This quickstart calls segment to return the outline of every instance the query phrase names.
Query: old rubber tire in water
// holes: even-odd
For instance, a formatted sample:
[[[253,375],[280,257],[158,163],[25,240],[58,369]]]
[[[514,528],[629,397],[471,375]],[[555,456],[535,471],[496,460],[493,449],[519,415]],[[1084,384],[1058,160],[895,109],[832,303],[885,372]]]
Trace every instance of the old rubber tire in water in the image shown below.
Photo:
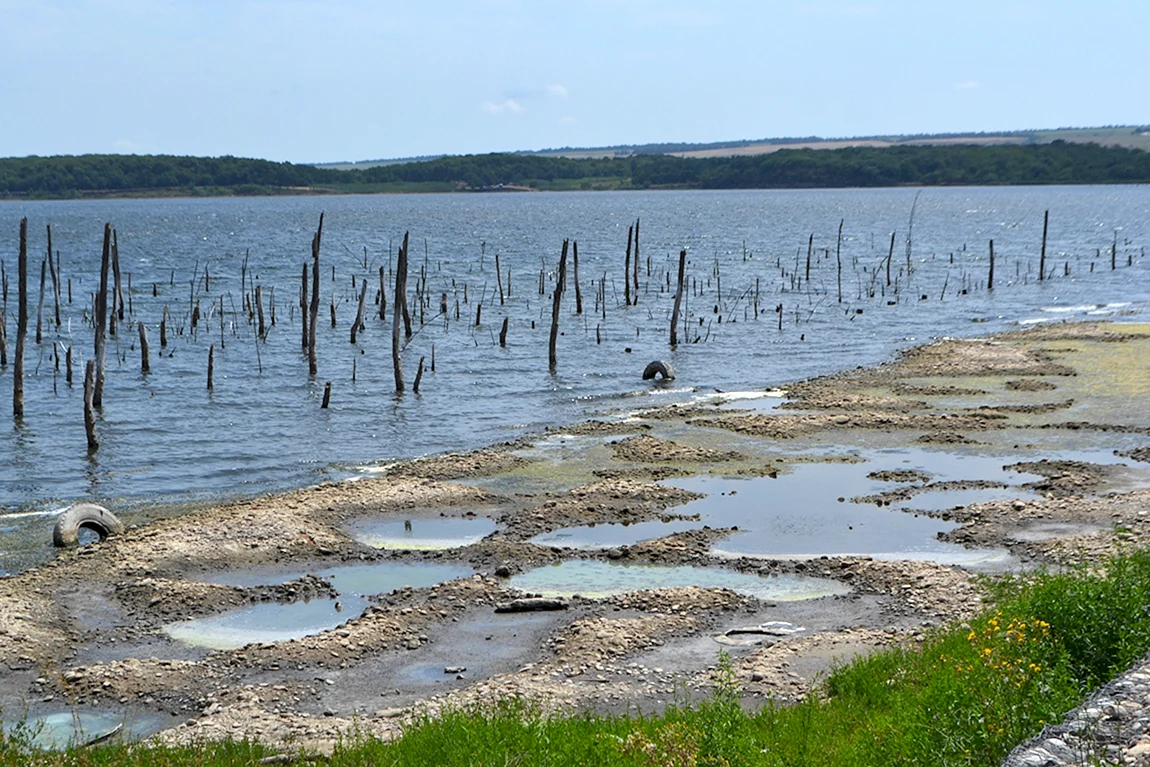
[[[643,380],[649,380],[654,379],[657,375],[666,380],[671,380],[675,378],[675,374],[673,369],[670,364],[657,360],[648,364],[644,370],[642,376]]]
[[[124,532],[124,525],[114,514],[104,507],[95,504],[81,503],[68,508],[59,515],[53,530],[53,544],[57,547],[67,547],[77,545],[79,541],[79,533],[81,529],[87,529],[97,534],[101,540]]]

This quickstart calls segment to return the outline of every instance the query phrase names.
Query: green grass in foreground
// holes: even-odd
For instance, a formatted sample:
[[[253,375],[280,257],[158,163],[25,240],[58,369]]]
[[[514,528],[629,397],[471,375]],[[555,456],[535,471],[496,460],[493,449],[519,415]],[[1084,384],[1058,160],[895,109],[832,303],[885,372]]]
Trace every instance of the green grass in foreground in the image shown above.
[[[715,694],[700,704],[674,707],[655,717],[605,717],[588,714],[551,719],[514,699],[418,722],[393,744],[354,738],[338,747],[330,762],[336,765],[640,765],[996,765],[1015,745],[1078,704],[1090,691],[1130,666],[1150,649],[1150,552],[1141,551],[1111,560],[1101,575],[1084,571],[1009,577],[988,584],[993,607],[970,623],[943,628],[918,647],[884,651],[839,668],[826,679],[819,694],[796,706],[769,705],[751,714],[740,709],[738,689],[724,657]],[[35,752],[17,737],[0,738],[0,765],[52,765],[86,767],[100,765],[218,766],[256,764],[271,751],[247,743],[215,743],[193,748],[161,748],[139,745],[106,745],[83,750]]]

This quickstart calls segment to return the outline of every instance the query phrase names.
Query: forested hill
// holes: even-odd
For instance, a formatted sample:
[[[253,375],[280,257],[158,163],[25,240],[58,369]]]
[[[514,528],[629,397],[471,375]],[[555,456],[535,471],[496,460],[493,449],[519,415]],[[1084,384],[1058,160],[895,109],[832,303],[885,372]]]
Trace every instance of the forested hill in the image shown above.
[[[642,155],[624,158],[583,159],[511,154],[456,156],[427,161],[348,170],[230,157],[209,158],[166,156],[96,155],[0,159],[0,198],[61,198],[95,196],[132,196],[449,191],[675,188],[701,189],[867,187],[914,185],[1017,185],[1150,183],[1150,152],[1057,141],[1049,144],[1016,146],[900,146],[885,148],[858,147],[835,150],[784,150],[762,155],[686,159],[665,155]]]

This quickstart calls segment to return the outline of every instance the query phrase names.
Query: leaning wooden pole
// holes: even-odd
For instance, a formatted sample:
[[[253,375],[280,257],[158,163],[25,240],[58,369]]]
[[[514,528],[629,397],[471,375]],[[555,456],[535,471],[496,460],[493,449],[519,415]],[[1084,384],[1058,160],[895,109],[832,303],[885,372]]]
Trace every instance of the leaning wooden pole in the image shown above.
[[[40,283],[36,325],[36,332],[35,341],[38,346],[42,341],[43,311],[46,282],[46,268],[47,264],[46,260],[42,260],[40,274]]]
[[[572,244],[574,288],[576,304],[576,315],[582,315],[583,309],[579,273],[579,265],[577,241],[573,241]]]
[[[105,375],[105,365],[107,334],[107,314],[108,280],[111,261],[111,224],[106,222],[105,226],[101,265],[100,288],[96,297],[95,340],[94,346],[96,366],[93,395],[93,406],[101,409]]]
[[[639,295],[640,255],[639,238],[640,222],[638,218],[634,225],[634,245],[632,265],[633,281],[633,303],[637,305]]]
[[[366,327],[364,321],[365,303],[367,287],[368,287],[366,279],[362,281],[360,294],[358,304],[358,310],[350,331],[350,343],[355,344],[358,332]]]
[[[146,327],[142,321],[138,323],[138,328],[141,356],[141,373],[147,375],[150,371],[150,358],[149,346]]]
[[[47,256],[49,272],[51,278],[54,303],[54,317],[56,329],[59,329],[61,325],[60,302],[60,291],[58,270],[53,259],[51,228],[49,224],[47,227]]]
[[[113,228],[112,235],[111,264],[113,281],[112,305],[110,311],[110,323],[108,327],[110,335],[116,335],[117,321],[124,319],[123,304],[123,296],[121,288],[121,277],[118,254],[118,241],[117,232]]]
[[[840,220],[837,239],[836,250],[837,282],[837,293],[838,303],[842,303],[842,273],[841,250],[843,225],[845,220]]]
[[[677,330],[680,311],[684,288],[685,277],[686,252],[684,248],[680,253],[678,272],[677,287],[674,301],[671,321],[670,338],[670,345],[673,347],[677,346],[678,340]]]
[[[625,305],[631,306],[631,257],[633,233],[633,224],[628,230],[625,258],[624,280],[625,290]]]
[[[84,410],[84,422],[87,439],[88,452],[94,452],[100,447],[95,428],[94,395],[96,371],[96,362],[93,358],[86,362],[85,370],[83,404]]]
[[[1042,240],[1040,255],[1040,261],[1038,277],[1038,281],[1044,281],[1045,277],[1045,270],[1048,228],[1049,214],[1049,210],[1046,210],[1044,216],[1044,222]]]
[[[402,367],[400,337],[400,330],[404,314],[403,310],[406,303],[406,289],[408,250],[408,233],[405,232],[404,240],[398,255],[395,273],[395,289],[393,295],[392,359],[396,393],[402,393],[405,389]]]
[[[323,213],[321,213],[317,229],[312,241],[312,278],[308,338],[309,375],[313,376],[317,374],[316,338],[320,297],[320,250],[323,221]]]
[[[24,356],[27,327],[27,217],[21,219],[19,231],[18,276],[18,299],[17,334],[15,350],[13,389],[13,411],[15,419],[22,419],[24,415]]]
[[[563,241],[556,285],[553,296],[552,319],[549,343],[549,369],[552,374],[556,372],[557,362],[556,349],[559,325],[559,319],[562,296],[565,288],[566,266],[568,247],[568,240]],[[630,237],[627,250],[630,252]]]

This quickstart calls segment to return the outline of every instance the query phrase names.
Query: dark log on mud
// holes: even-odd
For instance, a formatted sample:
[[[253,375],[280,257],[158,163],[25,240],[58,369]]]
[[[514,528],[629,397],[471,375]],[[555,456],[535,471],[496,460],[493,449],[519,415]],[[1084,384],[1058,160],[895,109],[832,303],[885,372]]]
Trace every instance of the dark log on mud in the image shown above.
[[[505,603],[498,603],[494,609],[495,613],[516,613],[540,611],[568,610],[569,605],[562,600],[553,598],[533,597],[531,598],[518,598]]]

